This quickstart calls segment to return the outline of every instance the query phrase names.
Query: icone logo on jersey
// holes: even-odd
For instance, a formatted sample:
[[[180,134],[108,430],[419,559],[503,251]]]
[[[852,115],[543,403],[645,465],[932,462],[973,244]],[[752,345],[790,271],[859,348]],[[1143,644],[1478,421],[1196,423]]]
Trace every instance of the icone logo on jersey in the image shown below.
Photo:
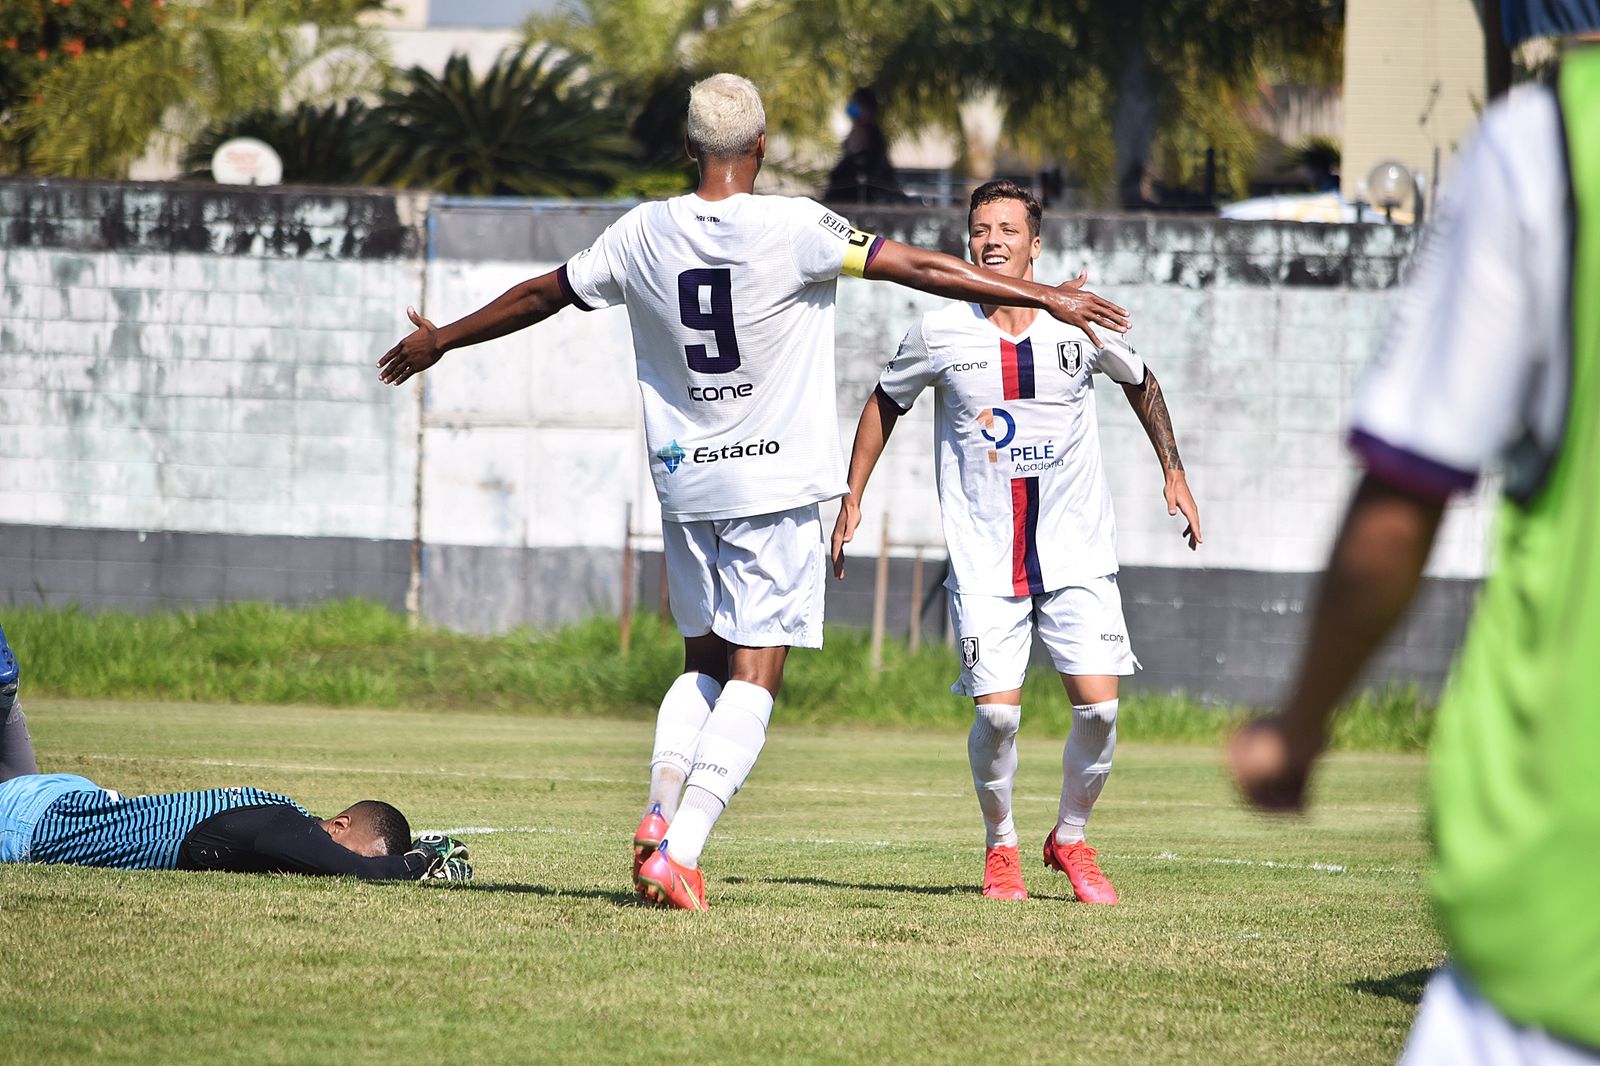
[[[982,369],[987,369],[989,365],[988,361],[977,361],[952,364],[950,368],[952,372],[963,372]]]
[[[696,402],[717,402],[726,400],[750,397],[754,391],[753,383],[745,382],[735,385],[707,386],[690,386],[688,390],[690,399]]]

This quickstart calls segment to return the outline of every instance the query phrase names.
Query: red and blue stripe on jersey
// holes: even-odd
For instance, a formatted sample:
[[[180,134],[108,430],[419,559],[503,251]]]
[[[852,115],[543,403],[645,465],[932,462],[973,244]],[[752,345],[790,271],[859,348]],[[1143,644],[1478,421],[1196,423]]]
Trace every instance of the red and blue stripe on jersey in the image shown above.
[[[1037,530],[1040,506],[1038,477],[1018,477],[1011,480],[1013,532],[1012,557],[1013,590],[1015,595],[1039,595],[1045,591],[1038,551]],[[1014,342],[1003,339],[1000,341],[1003,394],[1006,400],[1035,399],[1034,359],[1030,339]]]
[[[1035,399],[1034,364],[1031,340],[1025,339],[1015,343],[1001,339],[1001,365],[1003,380],[1004,398],[1008,400]]]

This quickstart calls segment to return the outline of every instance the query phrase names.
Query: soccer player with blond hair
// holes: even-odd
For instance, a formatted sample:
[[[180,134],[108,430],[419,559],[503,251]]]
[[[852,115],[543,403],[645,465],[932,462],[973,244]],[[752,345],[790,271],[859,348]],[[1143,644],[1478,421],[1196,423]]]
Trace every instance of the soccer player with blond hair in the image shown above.
[[[445,352],[530,326],[571,305],[586,311],[625,303],[630,319],[650,468],[660,502],[672,613],[684,639],[686,666],[660,703],[645,814],[634,835],[634,881],[646,898],[673,908],[703,910],[707,904],[699,859],[714,824],[757,763],[790,647],[821,647],[826,546],[817,506],[846,492],[835,414],[834,303],[838,275],[889,280],[945,296],[1036,308],[1088,330],[1127,328],[1123,310],[1081,289],[1083,279],[1055,288],[976,269],[962,260],[866,234],[811,199],[753,193],[766,148],[764,109],[754,84],[734,74],[718,74],[696,84],[689,94],[686,146],[701,175],[694,193],[636,206],[559,269],[519,284],[483,308],[440,328],[410,310],[416,329],[379,361],[381,380],[398,385],[435,364]]]
[[[836,574],[843,577],[843,547],[854,535],[867,482],[897,421],[929,386],[935,390],[935,445],[940,506],[950,560],[949,595],[963,662],[953,692],[975,699],[975,719],[968,738],[969,761],[986,830],[984,896],[1001,899],[1026,899],[1011,804],[1022,689],[1035,631],[1044,642],[1073,705],[1073,725],[1063,753],[1063,783],[1056,823],[1043,842],[1044,863],[1067,875],[1078,900],[1113,905],[1118,897],[1085,838],[1085,825],[1110,773],[1115,742],[1120,678],[1136,666],[1121,608],[1111,499],[1099,450],[1093,375],[1098,372],[1119,383],[1158,454],[1169,515],[1182,511],[1191,550],[1200,542],[1199,512],[1189,489],[1160,385],[1133,348],[1113,334],[1104,343],[1074,324],[1040,316],[1035,309],[976,300],[949,304],[928,313],[908,332],[862,411],[850,463],[848,488],[832,537]],[[1039,200],[1011,181],[993,181],[973,192],[969,213],[969,250],[974,262],[997,276],[1031,281],[1041,248]]]

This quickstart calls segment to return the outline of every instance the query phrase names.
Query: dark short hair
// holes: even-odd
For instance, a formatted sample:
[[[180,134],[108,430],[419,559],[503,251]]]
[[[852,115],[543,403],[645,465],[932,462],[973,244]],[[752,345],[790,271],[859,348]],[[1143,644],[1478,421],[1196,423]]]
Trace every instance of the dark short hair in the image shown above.
[[[968,221],[970,233],[972,213],[980,206],[1004,200],[1014,200],[1025,204],[1031,237],[1039,236],[1043,205],[1033,193],[1008,178],[986,182],[974,191],[970,200]]]
[[[384,801],[372,800],[362,800],[344,811],[355,819],[365,820],[374,834],[385,842],[387,853],[391,855],[402,854],[409,849],[412,837],[408,821],[401,811]]]

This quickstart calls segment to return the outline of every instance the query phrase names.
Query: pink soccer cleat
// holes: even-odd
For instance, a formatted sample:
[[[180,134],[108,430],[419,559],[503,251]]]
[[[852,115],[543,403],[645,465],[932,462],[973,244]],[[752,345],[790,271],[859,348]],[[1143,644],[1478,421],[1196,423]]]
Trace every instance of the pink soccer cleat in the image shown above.
[[[633,842],[633,853],[632,876],[636,887],[642,894],[642,887],[639,882],[640,870],[647,858],[658,849],[667,832],[668,823],[662,813],[660,804],[655,804],[643,818],[636,830]]]
[[[983,895],[988,898],[1006,900],[1024,900],[1028,898],[1021,874],[1018,848],[1014,845],[988,848],[986,852],[983,888]]]
[[[702,874],[699,869],[684,866],[671,859],[667,852],[667,844],[664,840],[661,846],[644,861],[638,876],[639,889],[646,898],[657,904],[675,909],[698,911],[707,910]]]
[[[1111,905],[1118,903],[1117,892],[1095,861],[1096,850],[1083,841],[1065,845],[1056,843],[1053,829],[1044,842],[1043,855],[1045,865],[1067,875],[1077,899],[1085,903]]]

